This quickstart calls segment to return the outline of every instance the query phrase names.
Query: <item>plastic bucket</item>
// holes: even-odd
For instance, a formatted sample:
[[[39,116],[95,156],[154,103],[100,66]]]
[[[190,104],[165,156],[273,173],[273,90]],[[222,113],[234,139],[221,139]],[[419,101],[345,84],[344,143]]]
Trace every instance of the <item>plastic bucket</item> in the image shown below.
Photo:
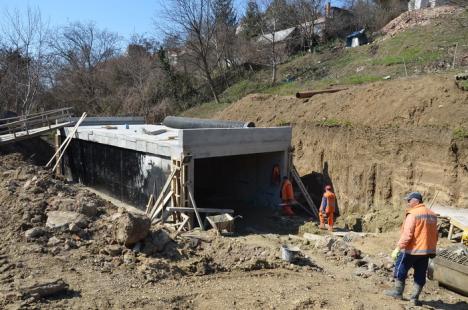
[[[281,249],[281,257],[284,261],[291,262],[296,258],[296,254],[299,252],[299,248],[295,247],[290,247],[286,245],[282,245],[280,249]]]

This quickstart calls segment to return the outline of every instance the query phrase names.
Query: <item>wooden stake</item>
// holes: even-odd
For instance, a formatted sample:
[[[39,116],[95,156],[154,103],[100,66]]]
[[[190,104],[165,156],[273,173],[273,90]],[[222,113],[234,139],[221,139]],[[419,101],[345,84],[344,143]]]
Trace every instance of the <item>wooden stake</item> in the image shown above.
[[[453,59],[453,60],[452,68],[456,68],[455,67],[456,54],[458,46],[458,42],[457,41],[455,48]]]
[[[149,210],[150,218],[152,217],[151,214],[154,210],[159,204],[165,196],[164,195],[168,188],[177,170],[178,169],[174,169],[171,173],[161,191],[159,196],[151,209]]]
[[[171,198],[173,196],[173,192],[171,190],[166,196],[162,202],[156,209],[154,213],[155,214],[150,215],[150,219],[153,219],[158,216],[161,211],[162,211],[164,207]]]
[[[84,112],[80,119],[77,122],[70,133],[62,143],[50,160],[46,165],[46,167],[49,167],[50,165],[56,157],[62,150],[62,148],[66,147],[68,145],[68,141],[71,140],[76,131],[82,122],[87,116],[86,112]],[[59,156],[59,160],[61,157],[62,156]]]
[[[60,155],[58,160],[54,166],[53,169],[54,171],[60,163],[61,158],[62,158],[66,151],[69,145],[72,140],[73,135],[75,134],[79,126],[86,116],[86,113],[84,113],[84,116],[79,124],[78,122],[72,134],[70,134],[70,138],[64,147]]]
[[[204,230],[204,226],[203,224],[200,216],[194,199],[193,196],[191,188],[187,186],[187,190],[188,192],[189,198],[193,207],[194,211],[195,214],[200,227],[203,232]]]
[[[148,215],[149,214],[148,212],[150,208],[153,204],[153,200],[154,200],[153,194],[151,194],[149,200],[147,204],[145,213]]]

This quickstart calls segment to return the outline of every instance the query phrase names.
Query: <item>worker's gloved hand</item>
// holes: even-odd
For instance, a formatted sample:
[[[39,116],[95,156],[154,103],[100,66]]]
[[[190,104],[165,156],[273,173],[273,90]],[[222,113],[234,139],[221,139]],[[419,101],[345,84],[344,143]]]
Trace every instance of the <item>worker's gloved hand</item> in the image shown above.
[[[399,246],[398,248],[397,246],[391,254],[391,258],[394,260],[392,261],[396,261],[399,255],[401,254]]]

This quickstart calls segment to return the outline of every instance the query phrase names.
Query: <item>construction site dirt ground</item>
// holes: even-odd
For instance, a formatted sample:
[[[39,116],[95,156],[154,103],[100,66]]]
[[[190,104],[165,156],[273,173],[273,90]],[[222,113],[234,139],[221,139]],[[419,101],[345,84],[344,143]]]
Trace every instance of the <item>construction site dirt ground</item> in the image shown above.
[[[382,291],[391,286],[391,262],[388,257],[398,236],[397,231],[363,236],[351,235],[350,243],[324,233],[323,239],[316,241],[304,240],[294,235],[269,233],[253,233],[241,236],[222,237],[212,231],[195,232],[172,239],[170,231],[154,225],[149,233],[166,242],[152,245],[146,238],[138,247],[128,248],[116,243],[113,234],[116,216],[124,211],[83,188],[52,176],[50,172],[26,162],[17,154],[0,156],[0,220],[2,224],[0,228],[0,308],[11,309],[211,309],[219,308],[252,309],[407,309],[408,301],[396,301],[383,295]],[[467,298],[440,287],[434,282],[429,280],[422,296],[423,309],[467,309]],[[57,229],[44,228],[53,212],[78,212],[86,217],[85,223],[73,228]],[[43,297],[31,294],[31,284],[49,283],[51,279],[60,279],[68,286],[54,295]],[[280,259],[280,247],[283,243],[300,247],[302,255],[293,265]],[[447,240],[441,240],[441,246],[446,245]],[[42,232],[33,235],[33,229]]]

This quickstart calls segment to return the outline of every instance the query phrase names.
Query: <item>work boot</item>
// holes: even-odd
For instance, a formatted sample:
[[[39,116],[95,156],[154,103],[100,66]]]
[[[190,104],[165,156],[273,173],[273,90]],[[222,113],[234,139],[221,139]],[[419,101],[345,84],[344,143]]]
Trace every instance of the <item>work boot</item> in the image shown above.
[[[384,293],[385,295],[393,297],[397,299],[402,299],[403,297],[403,292],[405,287],[405,283],[404,282],[397,279],[395,281],[395,288],[392,290],[388,290],[384,291]]]
[[[413,287],[413,291],[411,297],[410,296],[410,301],[413,306],[421,306],[422,304],[420,300],[419,301],[419,297],[422,291],[423,288],[424,287],[415,283],[414,283]]]

